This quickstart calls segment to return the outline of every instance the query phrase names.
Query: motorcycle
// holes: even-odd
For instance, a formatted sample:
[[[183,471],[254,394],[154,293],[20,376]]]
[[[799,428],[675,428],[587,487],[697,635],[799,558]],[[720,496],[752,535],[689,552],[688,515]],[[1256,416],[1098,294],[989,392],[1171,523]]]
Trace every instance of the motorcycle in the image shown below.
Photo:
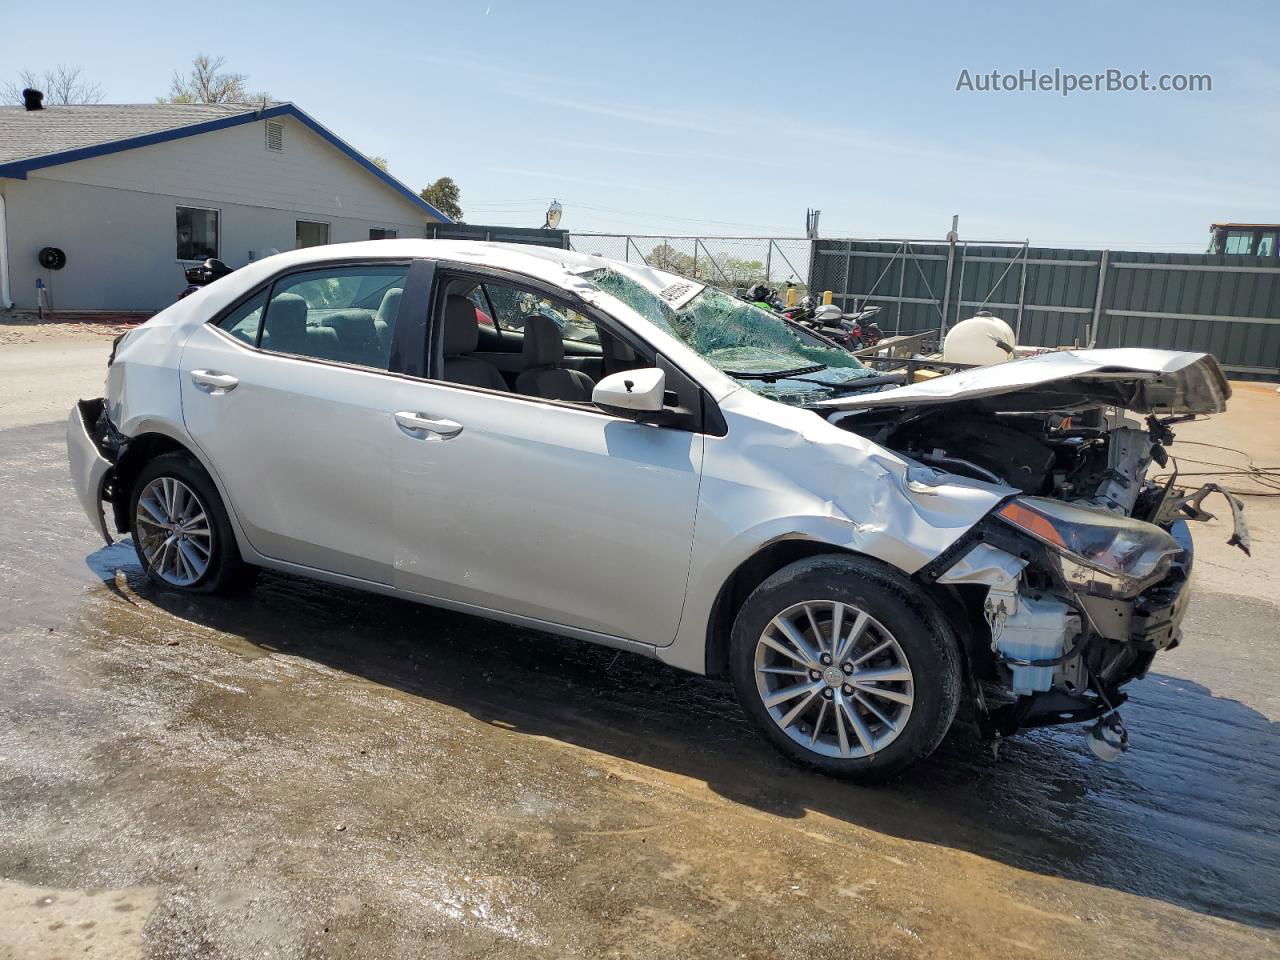
[[[852,351],[877,345],[883,337],[883,333],[873,319],[882,309],[878,306],[867,307],[854,313],[844,313],[834,304],[817,304],[813,297],[805,297],[797,306],[782,310],[783,315]]]
[[[209,258],[198,266],[186,268],[184,272],[188,286],[178,294],[176,299],[181,300],[218,279],[232,273],[233,269],[217,258]]]

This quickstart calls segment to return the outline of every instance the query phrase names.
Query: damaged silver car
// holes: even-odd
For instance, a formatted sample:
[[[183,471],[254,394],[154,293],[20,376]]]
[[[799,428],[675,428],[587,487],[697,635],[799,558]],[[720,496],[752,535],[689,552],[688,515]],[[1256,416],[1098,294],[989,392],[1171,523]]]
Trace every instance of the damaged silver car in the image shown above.
[[[89,519],[107,541],[128,534],[149,577],[167,591],[215,593],[246,583],[259,567],[462,611],[654,657],[679,668],[729,678],[749,720],[789,758],[835,775],[871,781],[900,771],[937,748],[966,698],[985,733],[998,737],[1041,724],[1094,721],[1091,743],[1102,756],[1124,749],[1123,688],[1179,639],[1193,554],[1185,520],[1203,519],[1206,487],[1190,495],[1176,485],[1166,450],[1178,420],[1222,411],[1231,391],[1212,356],[1145,350],[1064,351],[898,387],[814,333],[712,288],[662,271],[561,250],[453,241],[392,240],[296,250],[251,264],[173,305],[122,339],[111,357],[105,398],[82,401],[69,417],[71,474]],[[1232,499],[1239,544],[1248,549],[1239,503]]]

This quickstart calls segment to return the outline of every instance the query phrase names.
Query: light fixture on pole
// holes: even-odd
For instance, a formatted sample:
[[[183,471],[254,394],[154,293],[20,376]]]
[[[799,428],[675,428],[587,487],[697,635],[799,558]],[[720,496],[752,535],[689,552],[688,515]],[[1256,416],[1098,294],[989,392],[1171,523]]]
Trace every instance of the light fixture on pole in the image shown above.
[[[547,210],[543,229],[556,229],[560,221],[562,214],[563,207],[558,200],[553,200]]]

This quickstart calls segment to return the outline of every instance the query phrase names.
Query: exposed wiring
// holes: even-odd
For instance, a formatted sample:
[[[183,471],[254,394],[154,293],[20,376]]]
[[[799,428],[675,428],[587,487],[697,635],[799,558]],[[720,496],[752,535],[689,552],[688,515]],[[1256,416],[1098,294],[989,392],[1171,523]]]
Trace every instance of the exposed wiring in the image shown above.
[[[1179,440],[1179,446],[1199,446],[1224,451],[1241,457],[1246,463],[1242,466],[1178,456],[1175,460],[1176,465],[1185,463],[1214,468],[1210,470],[1187,472],[1179,471],[1175,474],[1163,474],[1153,478],[1154,482],[1167,481],[1171,476],[1182,477],[1245,477],[1265,490],[1243,490],[1233,489],[1225,491],[1239,497],[1271,497],[1280,496],[1280,466],[1258,466],[1254,464],[1252,456],[1246,452],[1232,447],[1201,441]]]

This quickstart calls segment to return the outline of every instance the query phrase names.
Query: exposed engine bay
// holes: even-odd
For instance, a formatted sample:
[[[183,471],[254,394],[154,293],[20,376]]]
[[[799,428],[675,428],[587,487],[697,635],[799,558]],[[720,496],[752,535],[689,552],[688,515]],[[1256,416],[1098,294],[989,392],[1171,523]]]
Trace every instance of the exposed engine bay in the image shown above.
[[[1190,494],[1176,486],[1176,466],[1167,448],[1174,440],[1173,426],[1194,414],[1136,417],[1114,407],[1096,406],[1064,412],[1000,411],[979,400],[907,407],[879,407],[831,417],[833,422],[938,471],[1006,485],[1019,491],[920,575],[953,598],[954,617],[968,632],[969,660],[979,724],[995,738],[1022,728],[1097,719],[1088,731],[1090,746],[1101,758],[1112,759],[1127,747],[1127,736],[1116,709],[1126,698],[1120,687],[1145,675],[1156,653],[1178,645],[1193,551],[1186,521],[1212,518],[1200,507],[1204,496],[1217,491],[1229,500],[1236,527],[1231,542],[1249,550],[1240,501],[1212,485]],[[1169,476],[1157,483],[1148,475],[1165,471]]]
[[[909,457],[948,472],[1012,486],[1027,494],[1090,504],[1142,519],[1151,519],[1159,505],[1159,488],[1149,490],[1147,499],[1139,505],[1150,464],[1168,465],[1165,443],[1174,439],[1166,422],[1150,415],[1145,423],[1120,415],[1105,415],[1102,407],[1071,415],[1051,413],[1000,413],[956,406],[938,407],[907,414],[877,411],[841,421],[841,425]]]

